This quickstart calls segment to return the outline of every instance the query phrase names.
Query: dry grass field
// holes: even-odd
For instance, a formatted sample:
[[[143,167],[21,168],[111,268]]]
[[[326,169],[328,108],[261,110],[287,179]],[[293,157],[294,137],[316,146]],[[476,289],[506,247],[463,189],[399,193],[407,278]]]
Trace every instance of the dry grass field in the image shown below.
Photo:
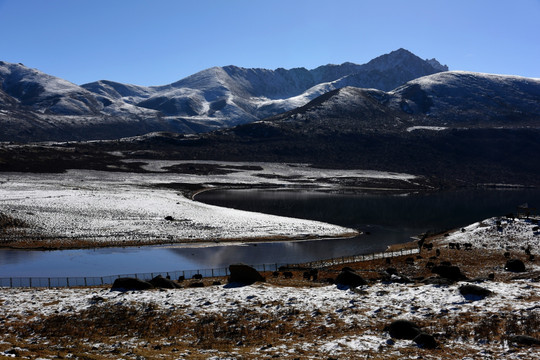
[[[506,359],[539,359],[539,346],[515,344],[515,335],[527,335],[537,339],[540,335],[540,268],[518,248],[505,255],[499,250],[476,248],[469,250],[452,250],[441,239],[433,239],[434,249],[424,251],[412,260],[405,257],[347,264],[367,280],[369,285],[352,288],[342,287],[327,283],[338,275],[342,266],[320,270],[316,281],[305,279],[302,270],[293,271],[293,278],[284,278],[282,274],[264,273],[267,282],[241,287],[214,284],[217,280],[226,285],[226,278],[204,278],[202,288],[191,288],[192,279],[181,282],[183,289],[118,292],[105,288],[58,289],[0,289],[0,304],[4,310],[0,318],[0,358],[57,359],[268,359]],[[465,281],[444,285],[425,284],[425,279],[434,277],[427,262],[440,263],[444,261],[456,265],[468,279],[480,278],[487,279],[491,273],[493,279],[474,283],[490,290],[493,294],[483,299],[467,299],[460,295],[458,289]],[[432,334],[438,344],[434,349],[423,348],[410,340],[391,339],[386,328],[394,319],[408,319],[416,322],[424,332]],[[507,256],[522,259],[527,267],[527,272],[517,273],[504,271]],[[389,272],[396,274],[393,279],[388,277]]]

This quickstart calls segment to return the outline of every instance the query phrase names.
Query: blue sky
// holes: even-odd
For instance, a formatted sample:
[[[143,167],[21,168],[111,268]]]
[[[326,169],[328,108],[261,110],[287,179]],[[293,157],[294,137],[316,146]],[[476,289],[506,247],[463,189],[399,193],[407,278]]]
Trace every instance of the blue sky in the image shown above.
[[[540,0],[454,0],[450,1],[428,0],[332,0],[196,0],[0,0],[0,60],[21,63],[78,84],[104,79],[143,85],[159,85],[171,83],[208,67],[230,65],[273,69],[300,67],[312,68],[329,63],[338,64],[347,61],[362,64],[375,57],[403,47],[423,58],[436,58],[451,69],[526,76],[540,78]]]

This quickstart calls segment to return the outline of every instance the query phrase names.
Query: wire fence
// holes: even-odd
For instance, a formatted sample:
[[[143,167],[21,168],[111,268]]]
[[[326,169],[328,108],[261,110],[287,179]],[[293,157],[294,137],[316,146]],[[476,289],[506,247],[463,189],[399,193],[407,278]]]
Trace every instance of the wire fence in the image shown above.
[[[182,279],[217,277],[229,276],[229,271],[228,267],[219,268],[192,270],[184,270],[165,272],[139,273],[94,277],[10,277],[0,278],[0,287],[20,288],[25,287],[35,288],[80,287],[112,285],[116,279],[128,277],[137,278],[143,280],[150,280],[159,275],[169,278],[173,280]],[[263,272],[272,271],[270,272],[279,271],[285,268],[290,269],[315,268],[319,269],[332,266],[356,262],[410,255],[419,253],[419,248],[389,252],[382,252],[341,257],[298,264],[269,264],[249,265],[257,270]]]

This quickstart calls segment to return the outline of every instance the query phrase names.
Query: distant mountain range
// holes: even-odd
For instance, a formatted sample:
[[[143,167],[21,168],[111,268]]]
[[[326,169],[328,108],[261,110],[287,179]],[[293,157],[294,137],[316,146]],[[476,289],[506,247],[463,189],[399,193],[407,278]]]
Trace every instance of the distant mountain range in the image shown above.
[[[129,158],[158,158],[162,159],[299,162],[325,167],[352,168],[405,172],[418,175],[435,187],[487,184],[516,184],[540,186],[540,169],[536,158],[540,151],[540,79],[449,70],[435,59],[423,60],[402,48],[361,65],[349,63],[322,66],[315,69],[246,69],[233,66],[210,68],[169,85],[148,87],[100,81],[80,86],[20,65],[0,62],[0,141],[18,142],[99,139],[103,141],[31,146],[0,146],[0,171],[60,171],[70,168],[84,168],[121,171],[143,171],[136,162],[124,162]]]
[[[327,134],[331,132],[349,133],[390,132],[394,133],[424,130],[434,131],[447,129],[480,128],[513,128],[540,127],[540,79],[456,71],[447,71],[415,79],[389,92],[372,89],[365,89],[346,87],[331,91],[301,107],[269,118],[252,126],[269,126],[293,132]]]
[[[104,80],[78,86],[67,81],[18,64],[0,62],[0,125],[3,130],[0,134],[0,141],[88,140],[95,139],[112,139],[143,134],[158,131],[170,131],[180,133],[198,133],[252,122],[303,106],[319,96],[340,88],[350,86],[388,91],[416,78],[449,70],[435,59],[423,60],[406,50],[400,49],[361,65],[346,63],[339,65],[324,65],[310,71],[304,68],[267,70],[263,69],[247,69],[234,66],[218,67],[208,69],[168,85],[148,87],[118,83]]]
[[[540,79],[454,71],[433,74],[413,80],[389,92],[373,89],[346,87],[330,91],[299,108],[259,121],[209,133],[189,136],[166,133],[159,133],[124,140],[108,150],[123,150],[142,158],[161,158],[310,163],[321,167],[355,168],[405,172],[426,177],[441,185],[464,186],[474,184],[516,184],[540,186],[540,169],[536,158],[540,151]],[[100,143],[98,147],[106,148],[112,144]]]

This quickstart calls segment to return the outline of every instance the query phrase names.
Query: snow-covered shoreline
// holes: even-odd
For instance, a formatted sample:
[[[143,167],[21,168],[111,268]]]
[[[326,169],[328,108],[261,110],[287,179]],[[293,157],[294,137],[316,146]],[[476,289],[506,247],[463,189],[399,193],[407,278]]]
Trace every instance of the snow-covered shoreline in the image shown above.
[[[172,351],[182,358],[191,358],[193,351],[210,359],[258,358],[261,354],[283,358],[358,358],[369,357],[389,359],[420,356],[430,359],[480,358],[497,359],[540,359],[536,346],[515,344],[512,339],[517,335],[528,335],[538,338],[540,313],[539,282],[540,266],[534,261],[526,261],[526,272],[514,273],[505,270],[503,252],[509,250],[512,256],[524,258],[523,247],[530,246],[534,254],[540,246],[540,233],[535,229],[539,219],[487,218],[434,240],[435,249],[426,250],[411,263],[405,257],[393,259],[390,266],[381,260],[354,266],[371,278],[368,285],[352,288],[302,280],[302,272],[296,273],[294,283],[280,283],[280,279],[246,286],[211,285],[211,278],[203,289],[188,286],[196,279],[182,282],[183,288],[120,292],[101,287],[80,288],[20,289],[0,288],[0,302],[3,312],[1,325],[14,332],[31,324],[35,326],[52,319],[83,319],[94,326],[103,320],[101,314],[129,311],[137,326],[148,319],[167,319],[167,324],[181,323],[187,330],[173,338],[150,338],[123,330],[121,346],[114,337],[106,341],[93,335],[85,335],[85,349],[76,349],[81,353],[103,356],[120,349],[124,357],[136,359],[136,351],[150,342],[160,357],[164,351]],[[256,334],[264,326],[263,333],[272,343],[246,336],[227,347],[200,345],[207,333],[195,334],[208,319],[212,319],[214,332],[221,326],[234,331],[229,325],[239,321]],[[413,321],[435,337],[439,346],[435,349],[423,349],[410,340],[392,338],[385,327],[396,319]],[[437,283],[422,281],[426,273],[432,275],[426,268],[426,261],[440,262],[450,260],[472,280]],[[56,338],[33,334],[31,338],[0,337],[0,355],[32,353],[30,343],[55,343]],[[380,277],[388,266],[410,277],[425,274],[415,281],[399,282]],[[459,289],[472,282],[490,292],[488,296],[468,299]],[[472,244],[472,250],[453,250],[449,243]],[[290,331],[283,335],[277,329],[288,326]],[[227,339],[236,335],[225,332],[218,335]],[[337,274],[337,269],[326,269],[326,275]],[[491,280],[486,276],[489,272],[495,273]],[[74,351],[65,347],[66,354]],[[54,358],[40,354],[40,358]]]
[[[335,189],[340,185],[332,182],[341,178],[380,179],[414,182],[416,177],[411,175],[373,171],[314,169],[304,164],[235,163],[199,162],[227,170],[213,174],[192,174],[167,172],[170,166],[194,162],[170,161],[145,161],[147,173],[108,172],[84,170],[71,170],[62,174],[0,173],[0,212],[25,223],[29,226],[12,232],[25,237],[40,237],[60,240],[67,247],[79,241],[89,242],[97,245],[185,243],[191,242],[276,240],[350,236],[357,234],[356,230],[325,223],[222,208],[192,201],[173,189],[160,186],[173,183],[188,184],[236,185],[247,186],[260,185],[282,187],[314,186],[326,189]]]

